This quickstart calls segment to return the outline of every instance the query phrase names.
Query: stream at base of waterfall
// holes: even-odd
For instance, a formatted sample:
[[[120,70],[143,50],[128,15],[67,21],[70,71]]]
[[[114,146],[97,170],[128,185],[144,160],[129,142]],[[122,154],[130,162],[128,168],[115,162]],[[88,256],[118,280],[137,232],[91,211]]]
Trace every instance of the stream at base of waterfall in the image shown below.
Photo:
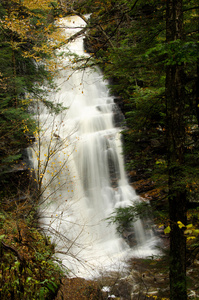
[[[57,50],[58,62],[58,73],[55,80],[57,90],[49,92],[49,100],[56,105],[62,105],[65,109],[57,113],[50,112],[45,106],[37,105],[36,110],[36,118],[40,129],[38,138],[33,147],[33,156],[35,172],[42,180],[39,214],[40,220],[40,225],[55,245],[55,255],[70,271],[71,276],[91,277],[99,275],[101,272],[111,270],[120,271],[125,268],[127,259],[133,256],[149,256],[158,253],[155,249],[156,241],[151,229],[145,230],[144,222],[138,219],[133,226],[134,238],[137,244],[133,247],[129,247],[124,238],[118,235],[114,224],[108,224],[107,218],[111,215],[116,207],[125,207],[140,199],[129,184],[124,169],[120,132],[120,128],[115,126],[115,119],[120,113],[110,94],[105,81],[100,71],[87,68],[73,69],[71,61],[77,55],[86,58],[90,56],[84,52],[83,41],[83,35]],[[79,17],[74,16],[61,19],[58,23],[67,39],[85,26],[85,22]]]

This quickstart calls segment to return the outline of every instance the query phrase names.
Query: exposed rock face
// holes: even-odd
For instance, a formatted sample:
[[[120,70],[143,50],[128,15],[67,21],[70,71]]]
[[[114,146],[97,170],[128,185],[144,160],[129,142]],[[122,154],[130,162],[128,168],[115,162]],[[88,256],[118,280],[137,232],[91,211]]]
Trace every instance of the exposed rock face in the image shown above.
[[[35,171],[33,170],[33,166],[30,158],[30,154],[27,149],[23,149],[21,152],[22,155],[18,162],[9,167],[10,168],[5,170],[7,171],[2,172],[0,180],[0,190],[4,192],[4,197],[6,201],[8,204],[14,201],[17,202],[24,201],[26,197],[33,198],[35,194],[37,191],[37,184],[35,180]],[[13,195],[16,195],[14,199]]]

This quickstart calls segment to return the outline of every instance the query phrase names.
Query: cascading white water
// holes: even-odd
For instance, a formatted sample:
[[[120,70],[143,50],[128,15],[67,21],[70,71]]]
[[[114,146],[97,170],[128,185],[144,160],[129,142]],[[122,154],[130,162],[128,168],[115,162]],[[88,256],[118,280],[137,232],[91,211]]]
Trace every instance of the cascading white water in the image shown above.
[[[38,176],[42,179],[40,215],[40,224],[56,245],[56,255],[61,259],[62,263],[70,269],[72,274],[86,277],[90,274],[95,275],[103,269],[113,269],[123,265],[122,260],[136,253],[149,255],[151,251],[150,244],[153,239],[145,234],[141,220],[137,221],[134,226],[137,243],[137,247],[133,250],[127,245],[123,239],[117,235],[114,225],[107,225],[107,219],[116,207],[130,205],[139,198],[129,184],[125,175],[120,137],[120,129],[114,126],[114,117],[115,105],[113,99],[109,94],[106,82],[100,72],[87,69],[74,71],[70,66],[70,52],[86,56],[83,46],[83,36],[58,50],[68,55],[60,58],[62,67],[55,81],[58,87],[58,91],[49,93],[49,100],[68,108],[57,114],[49,113],[48,109],[41,106],[37,107],[37,118],[41,129],[40,136],[34,146],[35,154],[35,168],[38,172]],[[67,38],[86,24],[78,17],[71,17],[60,20],[60,24],[64,27],[63,31]]]

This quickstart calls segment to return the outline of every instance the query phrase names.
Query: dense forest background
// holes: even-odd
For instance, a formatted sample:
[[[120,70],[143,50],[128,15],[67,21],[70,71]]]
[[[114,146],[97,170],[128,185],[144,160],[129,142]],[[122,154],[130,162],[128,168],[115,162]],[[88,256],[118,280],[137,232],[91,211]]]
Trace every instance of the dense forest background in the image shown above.
[[[56,67],[52,62],[55,55],[55,49],[68,42],[60,35],[55,22],[58,18],[76,14],[83,18],[85,14],[92,13],[86,27],[85,47],[91,56],[84,61],[80,58],[82,68],[99,66],[110,83],[110,90],[125,117],[125,122],[121,124],[123,129],[124,151],[126,166],[130,181],[141,195],[149,200],[154,213],[155,223],[165,227],[165,234],[170,235],[170,299],[187,299],[187,290],[189,286],[186,275],[186,268],[194,264],[198,257],[199,241],[198,191],[199,181],[199,142],[199,46],[198,42],[199,26],[199,7],[196,0],[187,1],[177,0],[139,0],[130,1],[122,0],[77,1],[21,0],[1,0],[0,5],[0,135],[0,199],[1,203],[0,216],[0,242],[1,260],[0,293],[2,299],[54,299],[63,274],[60,268],[53,263],[54,247],[46,237],[41,234],[37,221],[37,208],[39,197],[41,180],[34,177],[30,171],[27,149],[34,141],[39,129],[32,114],[31,103],[42,103],[52,110],[62,109],[53,106],[47,99],[46,95],[48,90],[56,88],[53,82]],[[92,298],[90,293],[86,299],[100,299],[99,295]],[[52,42],[56,35],[56,43]]]

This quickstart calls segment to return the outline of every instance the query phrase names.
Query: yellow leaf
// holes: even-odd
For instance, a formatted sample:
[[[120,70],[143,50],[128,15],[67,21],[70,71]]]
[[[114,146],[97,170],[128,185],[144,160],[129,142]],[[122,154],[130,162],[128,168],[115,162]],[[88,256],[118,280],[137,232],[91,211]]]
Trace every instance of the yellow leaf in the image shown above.
[[[193,227],[193,224],[189,224],[186,226],[187,228],[188,229]]]
[[[170,226],[167,226],[164,230],[165,235],[166,234],[170,233],[171,229]]]
[[[179,228],[182,229],[180,228],[186,227],[181,221],[178,221],[177,223]]]
[[[185,230],[185,232],[183,233],[187,234],[191,234],[192,232],[192,230]]]
[[[197,238],[194,236],[191,236],[187,237],[187,240],[191,240]]]

